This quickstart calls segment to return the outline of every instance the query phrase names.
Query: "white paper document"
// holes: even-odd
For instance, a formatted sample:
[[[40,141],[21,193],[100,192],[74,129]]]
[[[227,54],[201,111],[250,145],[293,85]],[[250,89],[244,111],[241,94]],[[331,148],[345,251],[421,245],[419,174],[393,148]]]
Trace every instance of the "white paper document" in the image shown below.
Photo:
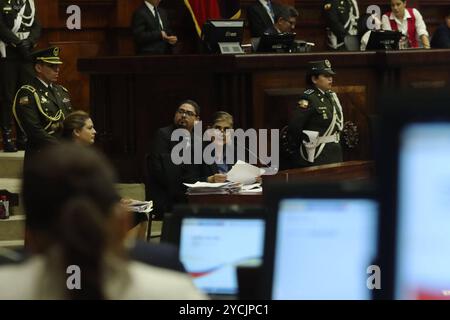
[[[134,212],[149,213],[153,210],[153,202],[151,201],[146,201],[132,200],[128,203],[126,203],[126,205],[129,210]]]
[[[257,177],[264,174],[265,170],[255,166],[249,164],[243,161],[239,160],[237,162],[231,169],[227,174],[227,180],[229,181],[241,183],[245,185],[255,183]]]
[[[213,183],[203,182],[197,181],[196,183],[192,184],[185,183],[183,184],[190,188],[220,188],[224,186],[229,184],[229,182],[219,183]]]

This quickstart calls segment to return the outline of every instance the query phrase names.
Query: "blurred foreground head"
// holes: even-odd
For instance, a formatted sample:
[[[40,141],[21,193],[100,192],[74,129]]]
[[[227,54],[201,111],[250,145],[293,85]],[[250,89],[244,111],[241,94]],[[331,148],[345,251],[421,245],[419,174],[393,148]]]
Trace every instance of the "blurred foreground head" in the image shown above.
[[[72,298],[95,299],[103,299],[101,285],[101,274],[103,258],[111,253],[117,256],[121,249],[124,238],[128,228],[126,217],[127,215],[119,204],[119,196],[115,189],[115,175],[108,161],[93,149],[72,143],[51,146],[35,156],[30,163],[24,170],[22,192],[26,212],[27,238],[27,244],[32,253],[48,254],[56,250],[60,254],[63,273],[68,265],[78,265],[83,271],[82,284],[83,290],[72,290],[69,294]]]

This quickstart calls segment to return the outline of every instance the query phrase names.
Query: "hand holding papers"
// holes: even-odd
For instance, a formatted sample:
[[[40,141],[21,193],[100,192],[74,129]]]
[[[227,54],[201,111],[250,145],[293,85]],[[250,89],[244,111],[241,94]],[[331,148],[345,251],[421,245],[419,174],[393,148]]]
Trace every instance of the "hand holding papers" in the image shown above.
[[[237,161],[237,162],[227,174],[227,179],[228,181],[241,183],[245,185],[247,184],[251,184],[255,182],[257,177],[262,175],[266,171],[264,170],[240,160]]]

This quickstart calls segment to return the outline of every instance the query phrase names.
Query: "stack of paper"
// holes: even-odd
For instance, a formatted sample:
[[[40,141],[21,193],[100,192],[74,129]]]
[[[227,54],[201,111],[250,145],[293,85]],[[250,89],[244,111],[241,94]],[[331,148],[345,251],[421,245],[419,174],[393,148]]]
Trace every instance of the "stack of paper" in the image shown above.
[[[254,183],[256,184],[246,185],[242,186],[242,187],[239,193],[242,194],[253,194],[262,193],[262,188],[261,183]]]
[[[236,192],[240,191],[242,184],[230,182],[220,183],[197,182],[196,182],[195,184],[191,184],[183,183],[188,187],[187,194],[227,194]]]

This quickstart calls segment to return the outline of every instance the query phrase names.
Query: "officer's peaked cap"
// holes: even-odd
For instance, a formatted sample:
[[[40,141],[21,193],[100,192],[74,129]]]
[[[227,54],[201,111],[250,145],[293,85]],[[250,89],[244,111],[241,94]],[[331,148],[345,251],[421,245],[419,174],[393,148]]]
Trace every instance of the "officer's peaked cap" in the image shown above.
[[[308,74],[313,75],[327,74],[328,75],[334,75],[336,74],[331,67],[331,64],[329,60],[324,60],[320,61],[315,61],[309,62]]]
[[[34,63],[45,62],[45,63],[54,64],[64,64],[61,60],[59,55],[60,51],[59,47],[52,47],[36,51],[31,54],[31,58],[32,58]]]

